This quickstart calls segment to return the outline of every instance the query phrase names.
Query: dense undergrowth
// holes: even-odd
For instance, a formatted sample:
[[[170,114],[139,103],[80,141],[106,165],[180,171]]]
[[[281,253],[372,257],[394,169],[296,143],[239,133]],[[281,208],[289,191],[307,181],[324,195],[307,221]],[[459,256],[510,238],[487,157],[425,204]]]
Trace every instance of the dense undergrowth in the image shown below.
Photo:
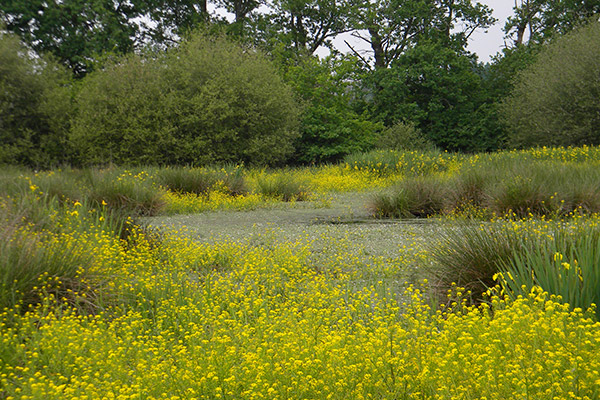
[[[168,399],[306,399],[484,399],[594,399],[600,397],[600,328],[595,309],[600,291],[600,256],[598,219],[591,201],[585,206],[564,195],[580,190],[593,199],[598,148],[544,149],[467,157],[440,153],[421,154],[375,153],[354,158],[341,165],[273,171],[247,170],[239,167],[122,170],[117,168],[39,172],[5,169],[1,179],[0,228],[0,398],[11,399]],[[480,195],[467,206],[414,215],[448,214],[439,220],[443,231],[422,250],[403,246],[394,259],[365,261],[351,253],[352,243],[340,238],[324,248],[308,235],[285,243],[269,239],[204,243],[191,240],[185,231],[158,231],[138,225],[136,218],[155,214],[269,207],[282,200],[325,199],[330,191],[387,190],[398,182],[435,179],[445,202],[456,197],[440,189],[468,174],[486,174]],[[510,214],[492,208],[490,177],[509,182],[517,176],[542,177],[545,170],[560,208],[524,209],[509,206]],[[422,272],[414,282],[405,282],[407,268]]]

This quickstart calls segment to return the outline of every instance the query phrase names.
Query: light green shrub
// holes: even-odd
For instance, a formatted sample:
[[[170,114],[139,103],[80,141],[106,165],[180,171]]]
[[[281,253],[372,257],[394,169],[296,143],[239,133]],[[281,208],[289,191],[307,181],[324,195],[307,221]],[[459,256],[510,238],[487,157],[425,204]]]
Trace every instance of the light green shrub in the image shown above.
[[[198,34],[165,54],[131,55],[102,70],[90,75],[83,83],[77,99],[78,113],[74,121],[72,136],[80,164],[104,164],[111,161],[120,164],[178,164],[201,165],[230,162],[257,165],[271,165],[283,162],[293,150],[292,143],[297,134],[299,109],[292,96],[291,90],[284,84],[271,63],[256,49],[242,47],[222,37],[214,37]]]
[[[512,93],[501,107],[503,118],[509,129],[509,143],[514,146],[534,146],[600,144],[600,95],[600,81],[597,76],[600,66],[600,22],[594,21],[588,25],[569,33],[549,44],[539,55],[534,63],[519,75]]]

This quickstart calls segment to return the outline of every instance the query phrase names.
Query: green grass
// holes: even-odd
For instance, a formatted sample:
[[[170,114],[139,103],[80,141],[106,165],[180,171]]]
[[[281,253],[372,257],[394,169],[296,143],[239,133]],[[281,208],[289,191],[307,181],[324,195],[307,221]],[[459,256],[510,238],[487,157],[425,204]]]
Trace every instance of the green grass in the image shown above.
[[[374,215],[379,218],[406,218],[429,217],[441,213],[447,208],[448,200],[448,188],[446,184],[435,177],[427,176],[429,177],[411,177],[404,180],[389,192],[380,193],[373,198],[371,207],[374,211]]]
[[[421,216],[426,217],[433,215],[467,209],[471,207],[498,215],[512,214],[521,217],[535,216],[560,217],[575,213],[591,213],[600,212],[600,169],[595,163],[566,163],[561,161],[535,160],[509,155],[482,156],[464,165],[448,177],[443,174],[435,174],[417,178],[407,177],[389,192],[373,198],[374,214],[380,217],[409,218]]]
[[[220,185],[230,194],[235,196],[248,193],[248,186],[243,175],[241,168],[236,166],[229,166],[222,168],[205,168],[173,167],[159,168],[154,171],[154,180],[159,184],[170,190],[181,194],[192,193],[202,195],[206,195],[217,186]]]
[[[284,202],[299,201],[305,201],[310,197],[310,193],[306,183],[298,179],[284,173],[280,174],[264,175],[259,176],[257,180],[257,192],[264,196],[278,199]]]

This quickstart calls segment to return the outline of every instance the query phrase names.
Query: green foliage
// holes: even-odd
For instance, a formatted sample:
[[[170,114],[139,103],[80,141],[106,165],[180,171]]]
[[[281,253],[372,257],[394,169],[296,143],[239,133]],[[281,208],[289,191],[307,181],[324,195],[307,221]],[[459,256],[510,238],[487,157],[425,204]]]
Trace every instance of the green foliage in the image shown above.
[[[600,22],[591,23],[556,40],[543,49],[533,64],[520,74],[511,96],[504,101],[501,108],[503,119],[510,129],[509,142],[514,146],[599,144],[600,140],[598,128],[600,124],[600,83],[598,79],[598,70],[600,70]]]
[[[18,304],[24,306],[37,303],[43,295],[43,291],[57,293],[61,296],[65,296],[69,292],[80,288],[81,282],[77,279],[81,269],[89,265],[91,258],[88,252],[84,252],[81,247],[74,244],[67,246],[63,243],[50,239],[43,239],[19,230],[12,226],[3,225],[0,234],[0,309],[11,308]]]
[[[478,301],[482,299],[484,292],[495,285],[494,276],[500,269],[503,262],[512,258],[517,252],[521,251],[526,242],[515,232],[506,226],[485,224],[465,224],[440,232],[439,240],[430,242],[428,247],[433,263],[427,267],[431,278],[432,286],[439,295],[443,296],[454,284],[471,292],[472,299]]]
[[[356,30],[352,34],[368,43],[373,51],[374,65],[376,69],[387,68],[406,51],[419,45],[422,41],[431,40],[442,42],[445,46],[462,50],[466,47],[468,37],[475,27],[484,28],[490,26],[495,20],[492,16],[492,11],[488,6],[469,0],[447,2],[437,1],[409,0],[376,0],[374,1],[359,1],[350,9],[352,25]]]
[[[68,78],[64,70],[50,59],[37,57],[12,34],[0,32],[0,163],[20,164],[36,167],[45,167],[65,161],[68,150],[66,146],[66,132],[68,128],[70,109]]]
[[[445,154],[410,152],[373,152],[366,154],[347,157],[348,168],[364,170],[383,176],[399,172],[408,175],[421,175],[425,177],[421,184],[434,185],[428,190],[432,192],[437,191],[445,197],[444,207],[439,207],[437,212],[474,209],[499,216],[510,215],[521,217],[538,216],[549,216],[562,217],[574,214],[589,214],[600,212],[600,171],[596,163],[565,162],[547,159],[543,156],[539,159],[531,158],[525,153],[501,153],[486,155],[478,155],[470,159],[448,179],[440,181],[435,174],[440,172],[451,171],[458,166],[458,159],[450,160],[450,156]],[[393,195],[379,195],[374,201],[374,212],[383,217],[407,217],[420,215],[409,210],[410,196],[427,197],[422,187],[405,188],[402,184]],[[406,183],[413,182],[407,178]]]
[[[508,18],[504,27],[507,37],[512,37],[516,45],[525,44],[525,37],[527,33],[527,45],[534,45],[549,42],[558,35],[562,35],[566,33],[600,13],[600,3],[596,0],[569,0],[565,1],[547,0],[521,0],[515,2],[513,9],[513,15]]]
[[[439,240],[428,246],[434,262],[429,268],[435,286],[441,295],[454,284],[471,290],[473,300],[481,300],[485,291],[499,283],[506,293],[514,299],[519,295],[527,296],[534,286],[538,286],[571,306],[586,309],[599,302],[600,275],[597,267],[600,260],[600,231],[596,222],[592,218],[567,221],[547,221],[537,222],[533,220],[506,221],[478,224],[466,224],[444,230]]]
[[[273,11],[264,17],[268,22],[268,28],[262,30],[269,44],[283,47],[288,57],[292,58],[306,56],[312,56],[319,47],[324,46],[331,47],[331,39],[337,35],[348,30],[348,10],[353,6],[353,2],[346,0],[341,0],[333,2],[328,0],[272,0]]]
[[[76,152],[75,163],[92,165],[110,162],[138,164],[166,163],[169,159],[173,164],[180,161],[175,154],[186,155],[186,148],[179,148],[174,136],[176,118],[169,118],[165,97],[168,86],[163,77],[164,71],[162,60],[145,59],[137,55],[131,55],[115,64],[88,76],[81,84],[76,99],[77,111],[73,121],[73,127],[70,139]],[[190,147],[192,143],[187,142],[186,146]]]
[[[375,71],[371,78],[375,89],[375,95],[373,113],[383,120],[387,126],[391,126],[398,121],[413,122],[426,136],[429,140],[442,149],[457,151],[483,151],[499,147],[497,133],[488,121],[491,99],[483,89],[483,79],[474,58],[463,54],[437,42],[425,42],[408,50],[394,62],[390,68]]]
[[[347,168],[352,169],[362,170],[382,176],[397,174],[416,175],[421,175],[426,176],[438,172],[445,172],[448,168],[451,160],[458,156],[436,150],[418,151],[374,150],[369,152],[352,154],[343,159]]]
[[[90,188],[86,199],[99,208],[107,207],[108,208],[129,216],[150,216],[158,214],[164,205],[163,192],[158,188],[153,186],[151,181],[141,176],[133,176],[127,172],[119,174],[117,170],[90,170],[88,174],[89,186]]]
[[[96,300],[97,289],[101,283],[91,269],[94,257],[92,249],[79,240],[83,236],[89,238],[90,231],[101,230],[107,233],[118,233],[123,223],[107,210],[92,209],[79,203],[72,204],[60,203],[55,198],[29,190],[13,198],[0,198],[0,310],[6,307],[28,311],[30,306],[35,306],[43,302],[45,307],[66,303],[88,312],[95,312],[101,306]]]
[[[78,152],[78,163],[83,164],[96,164],[110,161],[120,164],[182,164],[203,165],[228,162],[264,165],[271,165],[283,162],[293,150],[292,143],[297,135],[297,124],[299,109],[292,97],[291,90],[281,81],[273,67],[259,52],[249,48],[243,48],[223,38],[197,35],[164,56],[153,55],[140,56],[132,55],[110,67],[94,74],[84,81],[77,99],[78,112],[73,125],[72,139]]]
[[[433,150],[434,146],[430,141],[426,139],[420,130],[412,123],[397,122],[392,126],[383,130],[379,135],[376,141],[376,147],[389,150],[420,150],[422,151]]]
[[[319,61],[316,57],[304,58],[300,64],[288,67],[285,76],[286,81],[292,86],[295,92],[306,104],[304,111],[301,117],[301,136],[296,143],[296,152],[294,161],[306,163],[335,162],[352,153],[364,151],[372,147],[376,133],[379,128],[378,124],[371,122],[355,110],[353,106],[353,87],[356,77],[356,64],[354,59],[338,59],[332,57]]]
[[[504,289],[514,297],[527,294],[528,290],[535,286],[539,286],[549,293],[559,296],[561,300],[573,307],[579,307],[585,310],[593,304],[600,304],[600,244],[600,229],[594,224],[589,225],[585,224],[574,228],[555,227],[548,235],[535,237],[522,251],[514,252],[512,256],[501,263],[499,270],[501,274],[499,280]]]
[[[141,15],[139,7],[101,0],[83,1],[73,0],[64,0],[60,2],[48,2],[40,0],[16,0],[1,3],[0,16],[7,25],[8,30],[16,33],[36,51],[52,53],[60,62],[67,66],[78,76],[82,76],[92,70],[100,55],[106,52],[122,54],[132,50],[137,27],[132,20]]]

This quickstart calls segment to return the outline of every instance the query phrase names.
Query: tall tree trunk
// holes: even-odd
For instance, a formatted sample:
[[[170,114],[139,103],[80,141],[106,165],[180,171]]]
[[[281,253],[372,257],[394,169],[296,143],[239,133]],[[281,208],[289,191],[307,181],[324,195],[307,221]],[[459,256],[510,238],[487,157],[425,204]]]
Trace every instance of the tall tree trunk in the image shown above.
[[[385,68],[387,63],[381,37],[378,30],[378,26],[373,25],[368,29],[371,37],[371,46],[374,53],[375,63],[375,69],[381,68]]]

